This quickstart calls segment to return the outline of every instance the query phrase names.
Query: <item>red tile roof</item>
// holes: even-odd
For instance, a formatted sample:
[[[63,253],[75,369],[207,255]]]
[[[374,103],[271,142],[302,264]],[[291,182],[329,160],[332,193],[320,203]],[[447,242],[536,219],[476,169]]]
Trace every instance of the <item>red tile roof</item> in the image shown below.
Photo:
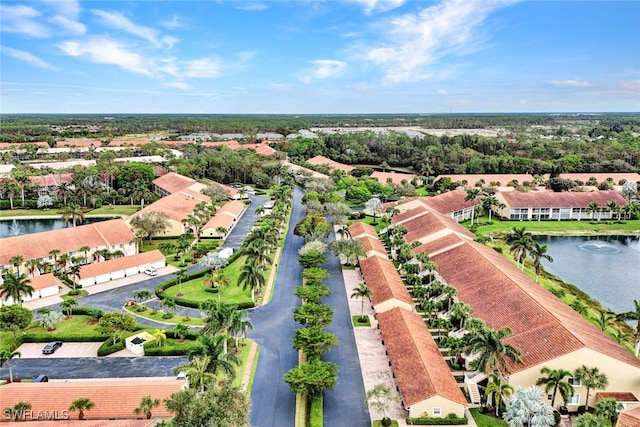
[[[636,427],[640,426],[640,407],[636,407],[628,410],[621,411],[617,422],[616,427]]]
[[[171,194],[185,189],[197,183],[196,181],[192,179],[176,173],[170,172],[157,178],[152,183],[165,191]]]
[[[307,162],[313,165],[328,165],[330,168],[345,171],[343,172],[347,173],[351,172],[355,167],[337,162],[323,156],[319,155],[307,160]]]
[[[9,259],[17,253],[21,254],[25,260],[49,257],[49,250],[58,249],[63,253],[75,251],[84,246],[88,246],[92,248],[111,246],[128,243],[135,239],[134,234],[122,219],[115,219],[96,223],[61,229],[6,238],[2,239],[0,246],[0,265],[5,265],[9,263]]]
[[[446,215],[458,211],[469,208],[473,205],[477,205],[481,204],[481,200],[476,200],[472,203],[471,201],[464,201],[468,194],[462,190],[454,190],[436,196],[424,198],[424,203],[430,208]]]
[[[413,305],[413,301],[395,267],[389,259],[378,256],[371,256],[360,261],[360,266],[365,283],[372,291],[371,302],[375,305],[394,299],[408,304]]]
[[[74,419],[50,421],[30,421],[28,425],[30,427],[150,427],[156,425],[155,414],[151,419],[139,419],[115,420],[111,419],[107,420],[82,420]],[[34,412],[34,418],[36,416]]]
[[[158,250],[154,250],[152,251],[139,253],[134,255],[116,258],[105,261],[85,265],[80,268],[80,278],[83,279],[89,277],[93,277],[138,266],[145,264],[154,263],[160,261],[165,261],[165,256]]]
[[[420,315],[398,307],[378,314],[378,320],[380,328],[405,405],[410,406],[436,396],[450,400],[463,406],[467,406],[467,401],[443,358],[439,349]]]
[[[244,203],[240,201],[235,200],[226,203],[218,210],[216,214],[224,214],[231,215],[236,217],[247,207]]]
[[[350,226],[349,227],[349,233],[352,238],[356,238],[364,235],[368,235],[374,237],[379,237],[374,227],[368,224],[361,222],[357,222]]]
[[[491,248],[475,242],[467,242],[430,257],[438,266],[438,271],[447,283],[457,289],[460,300],[470,305],[474,316],[483,319],[492,329],[511,328],[512,334],[506,341],[522,351],[523,364],[510,364],[509,371],[513,373],[548,362],[560,356],[569,354],[586,347],[636,367],[640,367],[640,361],[597,328]]]
[[[234,221],[246,207],[245,203],[235,200],[227,203],[218,209],[216,213],[202,228],[203,231],[209,229],[215,229],[219,227],[230,228]]]
[[[67,411],[72,402],[79,397],[88,397],[95,403],[94,408],[85,412],[85,419],[115,419],[136,418],[133,410],[139,406],[142,397],[150,395],[153,400],[158,397],[161,401],[188,385],[188,381],[171,378],[158,379],[154,378],[104,379],[94,379],[39,382],[17,382],[4,385],[0,394],[0,404],[2,408],[13,407],[16,403],[21,401],[31,403],[33,412],[44,411]],[[152,410],[153,417],[171,417],[164,404]],[[70,412],[71,418],[77,418],[78,411]]]
[[[381,254],[382,256],[386,257],[387,255],[386,249],[380,240],[371,236],[365,235],[355,239],[362,243],[365,253],[369,253],[370,251],[374,251]]]
[[[171,219],[180,222],[186,218],[194,210],[196,205],[202,202],[210,203],[210,198],[202,193],[186,189],[168,195],[147,206],[143,209],[130,216],[126,221],[151,211],[165,213]]]
[[[431,211],[401,224],[408,230],[403,239],[410,243],[417,240],[420,240],[432,234],[447,230],[451,233],[454,233],[474,239],[475,235],[463,227],[460,226],[455,220],[435,211]]]
[[[504,192],[498,193],[498,197],[502,197],[508,207],[512,208],[527,207],[561,207],[584,208],[592,202],[596,202],[603,207],[609,201],[615,201],[620,205],[626,204],[626,200],[616,191],[610,190],[608,191],[578,192],[554,192],[550,191],[540,192]]]
[[[608,399],[612,399],[616,400],[620,402],[638,402],[637,397],[633,393],[629,392],[608,392],[600,391],[596,393],[602,400]]]
[[[620,180],[624,179],[627,181],[637,182],[640,181],[640,174],[631,172],[629,173],[563,173],[559,176],[566,179],[575,180],[582,180],[585,184],[592,177],[596,178],[597,182],[601,183],[605,181],[609,178],[612,178],[614,182],[614,186],[619,184]]]
[[[420,206],[413,208],[400,213],[393,216],[392,221],[395,224],[401,224],[419,216],[426,214],[428,211],[424,205],[420,205]]]
[[[401,185],[403,180],[410,182],[417,176],[412,174],[393,172],[381,172],[377,171],[372,173],[370,177],[377,180],[380,184],[386,184],[389,178],[395,185]]]
[[[47,288],[54,286],[58,286],[62,285],[61,281],[55,276],[51,273],[43,274],[29,278],[29,285],[35,290],[39,290]]]
[[[418,254],[424,252],[431,257],[443,251],[449,250],[455,246],[463,244],[468,241],[473,239],[465,238],[461,237],[460,235],[455,233],[451,233],[446,235],[442,237],[421,245],[413,249],[414,253]]]
[[[68,174],[52,174],[40,176],[31,176],[30,178],[31,184],[36,186],[43,187],[47,187],[58,186],[63,182],[69,184],[74,180],[71,174],[67,173]]]

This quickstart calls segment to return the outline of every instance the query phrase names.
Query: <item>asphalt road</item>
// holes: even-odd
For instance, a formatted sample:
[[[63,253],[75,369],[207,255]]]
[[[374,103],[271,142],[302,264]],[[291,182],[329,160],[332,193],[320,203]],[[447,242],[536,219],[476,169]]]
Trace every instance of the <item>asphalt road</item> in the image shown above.
[[[304,243],[303,239],[293,234],[294,225],[304,217],[304,209],[301,202],[303,192],[297,188],[294,193],[294,201],[289,230],[285,242],[276,279],[274,295],[270,303],[251,312],[250,317],[255,327],[248,335],[262,347],[251,396],[252,406],[250,418],[252,426],[259,427],[294,426],[295,396],[283,379],[284,374],[298,364],[297,352],[292,348],[293,331],[302,326],[293,320],[293,311],[300,303],[293,290],[301,283],[302,268],[297,261],[298,250]],[[331,257],[325,266],[332,277],[325,282],[332,290],[331,296],[322,301],[334,307],[334,321],[327,329],[336,335],[339,342],[323,359],[339,364],[338,381],[333,391],[325,392],[324,420],[326,425],[358,427],[369,427],[371,423],[364,397],[364,388],[355,341],[349,315],[348,302],[339,263],[335,257]]]

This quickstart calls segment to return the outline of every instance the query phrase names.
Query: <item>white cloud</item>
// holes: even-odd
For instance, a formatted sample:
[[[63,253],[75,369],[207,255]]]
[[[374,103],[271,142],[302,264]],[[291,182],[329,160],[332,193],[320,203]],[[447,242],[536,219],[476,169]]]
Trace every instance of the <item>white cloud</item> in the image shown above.
[[[54,66],[44,61],[32,54],[28,52],[11,48],[5,46],[1,46],[2,52],[16,59],[23,61],[40,68],[51,70],[58,70]]]
[[[150,61],[144,58],[140,55],[129,51],[118,42],[105,37],[94,37],[80,41],[67,41],[56,45],[61,51],[70,56],[79,57],[85,57],[91,62],[103,64],[111,64],[132,72],[153,77],[153,73],[149,69]]]
[[[165,86],[176,88],[182,90],[187,91],[191,90],[191,86],[185,82],[183,81],[175,81],[171,82],[166,82],[162,84]]]
[[[219,76],[221,67],[219,61],[209,58],[202,58],[187,62],[184,69],[182,73],[184,77],[197,78],[214,78]]]
[[[108,27],[117,29],[146,40],[159,47],[163,45],[167,45],[170,47],[175,43],[176,39],[172,37],[167,37],[161,38],[158,30],[135,23],[120,13],[103,11],[104,10],[93,10],[92,13],[101,18],[103,24]]]
[[[50,20],[54,23],[71,33],[77,35],[86,33],[87,30],[85,25],[77,21],[73,20],[61,15],[56,15]]]
[[[520,0],[446,0],[439,4],[423,9],[416,13],[405,14],[391,18],[380,25],[380,33],[385,41],[383,45],[375,46],[358,46],[357,49],[364,52],[363,58],[382,67],[386,74],[386,80],[392,83],[423,80],[435,77],[436,71],[431,69],[435,62],[445,57],[469,54],[480,49],[483,41],[483,24],[490,14],[503,7],[513,4]]]
[[[623,90],[632,92],[632,93],[636,94],[640,92],[640,80],[623,80],[619,82],[619,85]]]
[[[266,4],[258,3],[248,3],[240,6],[236,6],[236,9],[247,11],[260,11],[268,9],[268,7]]]
[[[331,78],[336,77],[343,73],[347,68],[347,63],[342,61],[334,60],[316,60],[311,62],[314,67],[304,71],[304,75],[299,79],[305,83],[309,83],[315,80]]]
[[[575,80],[571,80],[559,81],[555,80],[551,82],[554,85],[560,86],[579,87],[585,87],[590,86],[590,83],[585,81]]]
[[[5,4],[0,4],[0,31],[11,33],[21,34],[36,38],[46,38],[51,36],[51,31],[37,20],[42,16],[40,12],[30,7],[22,5],[12,6],[8,6]]]
[[[174,15],[171,20],[162,22],[161,25],[169,29],[175,29],[184,26],[184,24],[177,15]]]
[[[405,3],[405,0],[349,0],[352,2],[362,5],[366,14],[377,13],[385,12],[390,10],[395,9],[401,6]]]
[[[73,20],[77,20],[80,14],[81,10],[78,0],[42,0],[51,6],[56,10],[57,14]]]

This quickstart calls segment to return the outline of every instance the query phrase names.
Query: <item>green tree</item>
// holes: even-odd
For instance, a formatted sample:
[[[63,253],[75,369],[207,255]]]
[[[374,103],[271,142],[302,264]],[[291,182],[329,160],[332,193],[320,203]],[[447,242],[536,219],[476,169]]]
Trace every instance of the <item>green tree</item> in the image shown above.
[[[14,421],[18,422],[21,418],[25,417],[25,412],[32,410],[32,405],[27,402],[20,401],[16,403],[13,407],[4,409],[4,414],[12,414]]]
[[[21,357],[22,354],[18,351],[2,350],[0,353],[0,368],[7,364],[9,371],[9,382],[13,382],[12,359]]]
[[[613,426],[615,425],[620,413],[624,408],[622,404],[615,399],[609,398],[600,401],[596,403],[595,408],[595,415],[600,418],[607,420]]]
[[[595,214],[600,212],[601,208],[599,204],[597,202],[593,201],[588,204],[586,208],[586,212],[590,215],[592,221]],[[600,220],[600,214],[597,219]]]
[[[184,342],[184,340],[188,334],[189,332],[189,328],[186,324],[182,323],[177,323],[174,329],[174,335],[178,338],[180,342]]]
[[[383,417],[382,421],[383,425],[391,425],[385,423],[389,418],[387,414],[391,404],[399,401],[399,398],[395,394],[391,386],[385,383],[378,383],[373,388],[366,392],[365,399],[366,402],[378,411],[382,413]]]
[[[9,263],[15,266],[16,267],[17,275],[20,276],[22,275],[20,271],[20,267],[24,261],[24,257],[20,255],[14,255],[9,259]]]
[[[329,288],[325,285],[313,284],[305,284],[305,285],[296,287],[295,292],[296,297],[300,298],[303,302],[314,303],[319,304],[322,298],[328,296],[331,292]]]
[[[293,348],[304,353],[308,359],[320,358],[322,354],[327,353],[332,345],[337,345],[338,341],[335,335],[329,332],[325,331],[321,325],[310,325],[304,328],[297,329],[294,334],[293,341]]]
[[[211,363],[211,357],[208,355],[204,355],[200,356],[196,356],[192,357],[189,363],[177,367],[175,371],[176,374],[183,372],[189,379],[191,385],[193,386],[198,385],[202,394],[205,390],[205,387],[208,382],[215,380],[216,376],[208,370]]]
[[[545,377],[540,377],[536,382],[536,386],[544,386],[545,393],[549,393],[550,390],[553,390],[551,402],[552,408],[555,404],[556,396],[559,390],[565,402],[573,395],[574,391],[573,387],[565,378],[571,377],[572,373],[570,371],[563,369],[552,369],[546,366],[541,369],[541,374],[546,375]]]
[[[21,307],[25,297],[30,297],[34,294],[35,290],[30,284],[30,280],[28,277],[10,272],[6,272],[3,283],[0,286],[0,297],[6,301],[11,298],[14,305],[17,302]]]
[[[74,400],[71,404],[68,409],[70,411],[78,411],[78,419],[83,420],[85,415],[84,412],[92,409],[96,405],[90,398],[86,397],[82,397]]]
[[[133,217],[130,222],[131,227],[138,232],[152,243],[152,239],[154,235],[160,234],[166,230],[169,226],[169,219],[168,215],[162,212],[149,211]]]
[[[209,363],[206,371],[216,375],[220,372],[230,379],[235,377],[235,367],[239,365],[240,361],[236,355],[225,351],[225,343],[228,337],[222,333],[214,336],[201,335],[197,338],[201,346],[189,353],[189,360],[193,360],[195,356],[209,356]]]
[[[81,208],[75,205],[69,205],[64,207],[60,210],[61,218],[66,222],[72,222],[73,226],[76,226],[78,222],[81,223],[85,220],[84,212]]]
[[[640,350],[640,300],[633,300],[635,310],[621,313],[617,315],[617,320],[622,321],[636,321],[635,340],[635,345],[634,354],[637,358]]]
[[[573,376],[583,384],[587,389],[585,404],[588,411],[589,407],[589,395],[591,389],[605,389],[608,385],[608,379],[605,373],[600,372],[599,368],[595,367],[591,368],[583,365],[576,369]]]
[[[505,398],[512,395],[514,391],[514,389],[511,385],[506,382],[502,380],[502,376],[498,372],[493,372],[490,376],[490,380],[486,387],[485,392],[485,397],[488,401],[490,397],[493,397],[494,407],[495,405],[496,416],[498,417]]]
[[[294,234],[303,237],[307,242],[328,237],[331,232],[331,225],[325,218],[319,215],[308,215],[294,227]]]
[[[476,204],[476,200],[478,200],[482,195],[482,191],[478,188],[470,188],[466,190],[466,196],[464,200],[466,201],[470,201],[472,206],[471,217],[471,225],[473,225],[475,210]]]
[[[69,298],[64,300],[60,303],[60,307],[63,313],[69,318],[72,316],[73,308],[79,306],[78,301],[73,298]]]
[[[33,311],[18,305],[5,305],[0,307],[0,331],[12,333],[14,340],[17,339],[19,332],[29,327],[33,318]]]
[[[511,345],[503,342],[511,333],[510,328],[503,328],[499,330],[487,329],[477,332],[470,338],[468,346],[468,352],[473,358],[471,365],[472,369],[489,374],[500,367],[505,372],[509,372],[508,366],[508,362],[518,363],[521,362],[520,351]]]
[[[526,231],[526,227],[514,227],[508,235],[506,240],[510,247],[511,253],[521,267],[521,269],[524,269],[524,262],[534,243],[534,241],[531,233]]]
[[[333,310],[330,306],[323,304],[304,303],[296,308],[294,311],[294,320],[303,325],[320,325],[325,326],[330,324],[333,319]]]
[[[136,320],[132,315],[125,313],[114,312],[110,313],[105,313],[100,319],[97,326],[105,333],[112,336],[112,342],[114,346],[122,336],[123,332],[135,330],[136,324]]]
[[[146,419],[150,419],[152,416],[152,408],[160,406],[161,402],[159,398],[152,399],[150,395],[147,395],[142,398],[139,406],[134,409],[134,413],[137,415],[144,415]]]
[[[361,299],[361,319],[365,319],[364,312],[364,303],[365,299],[371,301],[371,296],[373,295],[373,291],[363,283],[359,283],[358,286],[353,288],[350,298],[357,298]]]
[[[334,363],[322,361],[318,359],[313,359],[309,361],[302,363],[288,371],[284,376],[284,380],[290,387],[293,392],[298,393],[308,398],[312,397],[321,393],[325,390],[332,390],[337,381],[338,366]]]
[[[536,275],[536,282],[539,282],[539,277],[542,267],[542,260],[545,259],[550,262],[553,262],[553,258],[548,254],[548,245],[545,244],[541,245],[536,241],[533,241],[533,245],[531,247],[529,252],[532,259]]]
[[[243,290],[250,289],[252,302],[255,303],[255,292],[261,290],[265,286],[266,282],[263,271],[257,263],[246,263],[241,267],[238,279],[238,285],[243,285]]]
[[[136,301],[140,303],[147,301],[153,298],[153,294],[150,290],[142,289],[134,292],[133,296]]]
[[[575,419],[573,423],[573,427],[611,427],[604,419],[592,414],[588,413],[583,413],[585,414],[580,415]]]

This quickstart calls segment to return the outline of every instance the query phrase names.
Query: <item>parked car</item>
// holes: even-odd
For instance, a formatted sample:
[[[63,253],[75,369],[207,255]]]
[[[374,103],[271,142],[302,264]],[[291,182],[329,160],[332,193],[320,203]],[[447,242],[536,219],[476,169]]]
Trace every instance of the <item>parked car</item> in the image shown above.
[[[144,270],[144,273],[150,276],[156,276],[157,274],[157,270],[153,268],[149,268],[149,269]]]
[[[55,342],[50,342],[46,344],[42,351],[43,354],[53,354],[56,350],[62,346],[62,342],[60,341],[53,341]]]

